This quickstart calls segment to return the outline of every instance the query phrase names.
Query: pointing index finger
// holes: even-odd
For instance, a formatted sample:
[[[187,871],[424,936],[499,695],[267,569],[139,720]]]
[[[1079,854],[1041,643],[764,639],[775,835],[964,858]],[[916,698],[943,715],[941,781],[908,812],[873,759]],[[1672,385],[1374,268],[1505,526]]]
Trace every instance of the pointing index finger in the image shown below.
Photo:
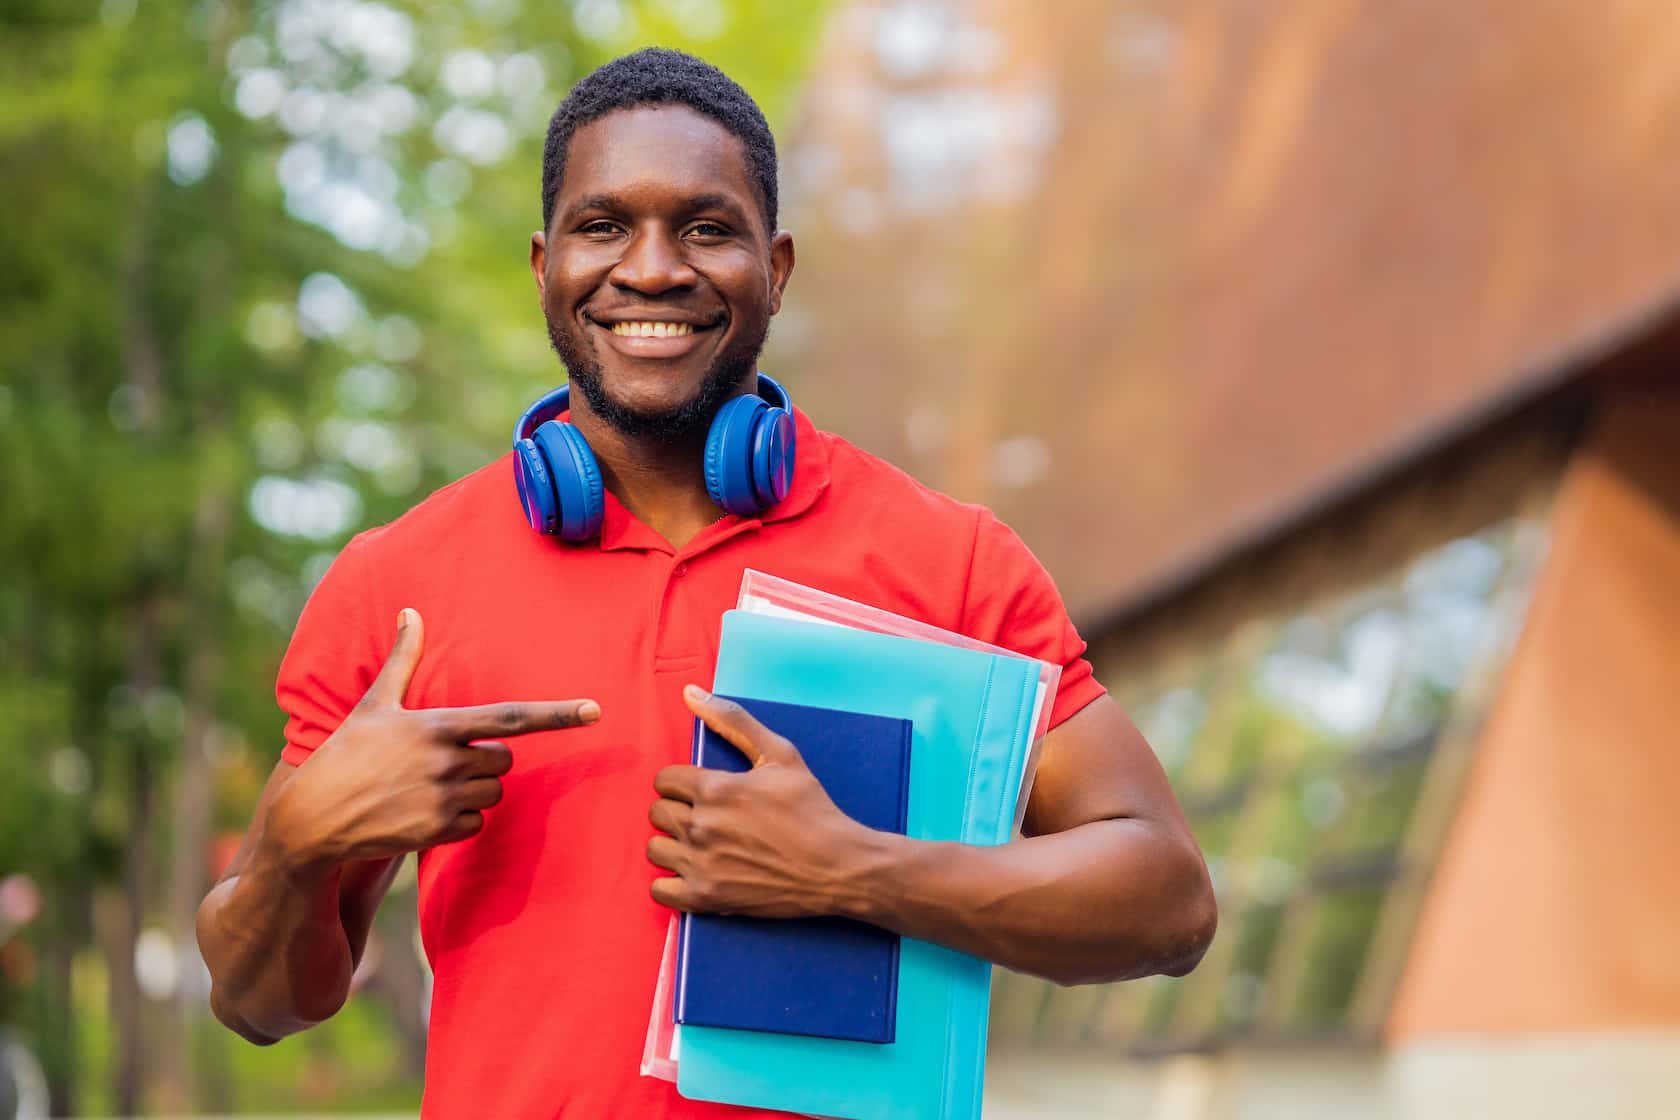
[[[600,707],[593,699],[540,702],[513,701],[466,707],[432,709],[430,716],[433,724],[444,737],[463,742],[475,739],[524,735],[536,732],[585,726],[600,719]]]

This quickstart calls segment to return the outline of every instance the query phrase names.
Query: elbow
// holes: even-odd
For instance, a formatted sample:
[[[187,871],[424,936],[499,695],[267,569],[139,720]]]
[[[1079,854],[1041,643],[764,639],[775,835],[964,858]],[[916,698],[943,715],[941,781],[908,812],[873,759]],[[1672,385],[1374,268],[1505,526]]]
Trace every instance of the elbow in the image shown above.
[[[1168,962],[1160,971],[1166,976],[1181,977],[1193,971],[1202,960],[1211,944],[1217,928],[1217,906],[1209,889],[1205,901],[1199,902],[1184,924],[1177,952],[1170,955]]]
[[[217,929],[215,893],[202,903],[197,915],[196,931],[200,954],[211,974],[210,1008],[217,1020],[246,1041],[265,1047],[332,1017],[348,999],[350,970],[346,963],[337,969],[315,969],[315,982],[304,984],[284,984],[272,973],[265,973],[239,962],[240,951]]]
[[[1204,957],[1216,933],[1218,922],[1217,900],[1205,862],[1193,840],[1186,839],[1186,865],[1175,883],[1176,906],[1171,907],[1172,919],[1165,924],[1169,935],[1164,941],[1159,973],[1180,978],[1191,972]]]
[[[1068,960],[1040,974],[1060,986],[1118,982],[1159,974],[1178,978],[1191,972],[1204,957],[1214,937],[1218,923],[1217,902],[1206,864],[1193,840],[1186,836],[1175,857],[1168,857],[1173,865],[1158,879],[1154,905],[1146,908],[1127,907],[1128,915],[1115,914],[1120,930],[1100,959]]]
[[[303,1031],[332,1016],[341,1008],[348,993],[331,995],[317,1007],[258,1008],[253,1000],[236,1001],[221,985],[213,983],[210,999],[211,1009],[218,1021],[245,1040],[259,1046],[269,1046],[292,1034]]]
[[[259,1046],[269,1046],[279,1041],[284,1033],[264,1031],[255,1026],[229,1004],[220,988],[213,986],[210,996],[210,1007],[218,1021],[246,1041]]]

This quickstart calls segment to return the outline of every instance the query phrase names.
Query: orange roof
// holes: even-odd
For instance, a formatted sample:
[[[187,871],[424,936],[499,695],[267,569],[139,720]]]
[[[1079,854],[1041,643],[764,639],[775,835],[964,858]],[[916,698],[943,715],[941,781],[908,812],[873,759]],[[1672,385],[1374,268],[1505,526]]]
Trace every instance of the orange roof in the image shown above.
[[[1680,278],[1680,23],[1669,0],[1581,8],[1516,0],[1256,4],[1202,0],[1147,5],[1061,0],[1052,21],[1025,5],[861,2],[837,13],[785,157],[787,224],[798,236],[801,263],[771,347],[803,405],[832,427],[948,491],[992,506],[1018,529],[1054,572],[1075,614],[1088,620],[1132,601],[1455,424],[1556,378],[1578,352],[1667,300]]]

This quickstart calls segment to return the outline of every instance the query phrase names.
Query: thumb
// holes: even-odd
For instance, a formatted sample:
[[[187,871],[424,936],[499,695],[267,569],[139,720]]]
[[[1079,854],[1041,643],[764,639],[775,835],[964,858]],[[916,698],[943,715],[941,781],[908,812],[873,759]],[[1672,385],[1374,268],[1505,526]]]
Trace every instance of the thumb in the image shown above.
[[[399,613],[397,636],[385,663],[366,694],[365,700],[380,706],[401,707],[409,685],[422,656],[424,640],[424,629],[421,615],[412,608],[405,608]]]
[[[690,684],[684,688],[684,700],[689,708],[704,724],[742,752],[754,768],[767,763],[798,763],[802,761],[797,750],[791,742],[767,728],[738,703],[712,694],[696,685]]]

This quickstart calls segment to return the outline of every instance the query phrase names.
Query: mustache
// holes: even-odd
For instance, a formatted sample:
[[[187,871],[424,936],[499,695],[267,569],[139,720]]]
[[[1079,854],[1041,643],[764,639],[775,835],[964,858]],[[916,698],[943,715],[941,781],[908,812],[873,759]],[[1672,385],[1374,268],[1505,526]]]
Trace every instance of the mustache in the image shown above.
[[[671,408],[659,410],[638,409],[620,400],[612,393],[593,341],[545,316],[551,346],[567,371],[569,380],[588,403],[591,413],[616,431],[629,437],[676,443],[704,435],[721,406],[736,394],[748,375],[755,372],[767,330],[756,339],[748,337],[737,340],[714,359],[694,393],[685,401]]]
[[[676,302],[656,302],[597,309],[585,308],[582,313],[583,317],[598,326],[609,327],[616,323],[631,321],[675,322],[688,324],[697,330],[712,329],[728,323],[728,314],[723,311],[704,313],[689,309]]]

